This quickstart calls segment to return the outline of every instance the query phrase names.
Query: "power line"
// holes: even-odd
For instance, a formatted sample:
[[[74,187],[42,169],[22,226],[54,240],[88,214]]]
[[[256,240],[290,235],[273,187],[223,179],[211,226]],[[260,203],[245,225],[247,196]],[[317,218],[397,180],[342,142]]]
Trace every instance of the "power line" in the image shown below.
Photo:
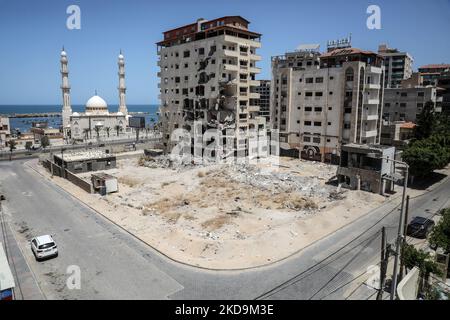
[[[355,241],[360,238],[367,233],[367,232],[378,224],[388,216],[398,209],[401,204],[398,204],[395,206],[372,225],[339,249],[332,253],[320,261],[316,263],[302,272],[287,280],[281,284],[255,298],[256,299],[261,299],[269,297],[275,294],[289,286],[296,283],[304,278],[302,278],[296,281],[295,282],[296,278],[303,275],[333,256]],[[362,243],[362,242],[356,246],[356,247]],[[291,284],[290,282],[294,280]],[[343,255],[339,256],[340,257]]]

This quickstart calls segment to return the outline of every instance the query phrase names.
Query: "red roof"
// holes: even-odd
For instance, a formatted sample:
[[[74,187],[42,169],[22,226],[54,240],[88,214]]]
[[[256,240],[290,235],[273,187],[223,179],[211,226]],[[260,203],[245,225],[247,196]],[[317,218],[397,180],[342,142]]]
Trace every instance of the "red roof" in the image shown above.
[[[430,65],[425,65],[419,68],[420,69],[441,69],[450,68],[450,64],[428,64]]]
[[[357,54],[378,55],[378,54],[371,51],[367,51],[356,48],[342,48],[340,49],[336,49],[332,51],[322,54],[321,57],[341,56],[342,55]]]
[[[412,129],[417,126],[416,125],[416,124],[412,122],[408,122],[401,124],[401,126],[399,127],[406,129]]]

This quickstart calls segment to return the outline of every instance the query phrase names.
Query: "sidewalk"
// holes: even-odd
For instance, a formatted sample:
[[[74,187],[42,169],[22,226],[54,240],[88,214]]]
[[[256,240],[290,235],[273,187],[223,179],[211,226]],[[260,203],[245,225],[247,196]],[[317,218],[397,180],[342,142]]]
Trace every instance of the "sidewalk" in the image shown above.
[[[21,250],[18,245],[16,240],[10,227],[8,221],[4,221],[5,229],[6,243],[3,243],[3,246],[7,246],[8,258],[10,267],[13,274],[16,287],[14,288],[15,300],[42,300],[46,299],[44,295],[39,287],[35,278]],[[0,227],[0,239],[3,239],[3,231]],[[3,210],[0,214],[4,214]],[[5,220],[5,215],[3,215]]]

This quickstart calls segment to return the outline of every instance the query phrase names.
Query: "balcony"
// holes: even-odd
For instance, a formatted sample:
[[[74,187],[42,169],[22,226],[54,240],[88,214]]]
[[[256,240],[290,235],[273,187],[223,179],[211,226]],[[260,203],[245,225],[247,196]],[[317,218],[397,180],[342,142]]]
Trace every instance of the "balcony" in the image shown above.
[[[374,114],[370,115],[364,115],[363,119],[369,121],[374,121],[379,119],[378,115],[377,114]]]
[[[367,83],[367,88],[370,89],[374,89],[378,90],[382,88],[381,87],[380,84],[369,83],[368,85]]]
[[[256,80],[250,80],[249,83],[250,86],[260,86],[260,81]]]
[[[236,65],[226,64],[222,65],[224,66],[224,70],[228,71],[232,71],[237,72],[239,71],[239,67]]]
[[[261,43],[257,41],[249,39],[246,39],[229,35],[224,35],[224,41],[228,42],[241,44],[245,44],[250,47],[259,48],[261,47]]]
[[[247,107],[249,113],[250,112],[258,112],[260,111],[260,107],[258,106],[253,106],[251,105]]]
[[[252,99],[260,99],[260,95],[259,93],[251,92],[250,91],[249,98]]]
[[[365,104],[372,105],[378,105],[379,103],[379,99],[377,98],[372,98],[365,96],[364,101]]]
[[[377,130],[373,130],[369,131],[365,131],[362,135],[364,138],[369,138],[378,136],[377,135]]]
[[[250,67],[249,69],[250,73],[259,73],[261,72],[261,68],[255,67]]]
[[[234,50],[232,50],[224,49],[223,51],[225,56],[232,57],[237,57],[235,58],[239,57],[239,52]]]
[[[262,60],[262,58],[260,55],[254,54],[250,54],[249,58],[251,59],[249,60],[260,61]]]

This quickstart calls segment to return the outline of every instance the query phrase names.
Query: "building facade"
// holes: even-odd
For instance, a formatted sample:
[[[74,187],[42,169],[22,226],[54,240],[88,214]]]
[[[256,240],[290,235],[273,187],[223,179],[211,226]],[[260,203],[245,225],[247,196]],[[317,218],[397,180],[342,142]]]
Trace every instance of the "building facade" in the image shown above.
[[[125,101],[125,94],[126,90],[125,83],[124,58],[121,52],[118,57],[119,77],[119,110],[115,113],[110,113],[106,101],[96,94],[87,101],[84,113],[72,112],[70,96],[70,90],[67,52],[63,49],[60,60],[61,64],[62,88],[63,103],[62,112],[63,132],[65,140],[81,141],[97,137],[108,137],[111,135],[119,135],[127,130],[127,121],[128,113]]]
[[[298,51],[272,58],[271,113],[271,128],[280,130],[280,145],[281,149],[289,150],[296,149],[303,158],[322,161],[329,161],[335,156],[339,156],[341,143],[379,143],[382,110],[384,70],[381,57],[374,53],[353,48],[334,49],[322,55],[317,51]]]
[[[395,147],[376,145],[346,144],[342,148],[342,153],[337,173],[338,181],[344,185],[352,189],[359,190],[382,194],[393,191],[394,178],[395,168],[392,161],[386,161],[385,158],[395,159]]]
[[[380,44],[378,50],[378,54],[384,58],[385,72],[385,88],[395,88],[400,87],[402,80],[410,78],[413,72],[413,58],[409,53],[405,52],[401,52],[396,49],[390,48],[385,44]]]
[[[6,147],[6,145],[11,133],[10,128],[10,122],[8,117],[4,117],[0,116],[0,149],[2,149]]]
[[[260,110],[260,116],[264,117],[266,119],[266,123],[270,123],[270,93],[271,81],[269,80],[259,80],[260,84],[260,85],[255,88],[255,90],[260,96],[258,106],[259,104]]]
[[[208,129],[217,129],[223,131],[227,129],[240,130],[245,133],[250,129],[265,129],[265,118],[259,116],[260,109],[258,103],[260,96],[255,90],[261,83],[255,80],[260,70],[255,64],[262,59],[255,51],[261,47],[260,39],[261,35],[248,29],[249,21],[239,16],[228,16],[212,20],[199,19],[194,23],[164,32],[164,40],[157,43],[157,50],[159,57],[160,98],[159,125],[163,135],[163,142],[167,152],[176,144],[171,139],[172,132],[179,127],[191,131],[194,121],[201,123],[203,132]]]
[[[439,99],[437,97],[437,88],[432,86],[423,87],[422,85],[418,87],[398,88],[386,88],[385,91],[383,119],[390,123],[397,121],[416,122],[417,116],[422,110],[425,104],[430,101],[432,102],[436,111],[440,112],[440,107],[438,103]]]
[[[424,86],[433,85],[431,86],[436,86],[438,82],[438,78],[444,73],[450,71],[450,64],[428,64],[430,65],[421,66],[418,70],[422,78],[423,84]]]

